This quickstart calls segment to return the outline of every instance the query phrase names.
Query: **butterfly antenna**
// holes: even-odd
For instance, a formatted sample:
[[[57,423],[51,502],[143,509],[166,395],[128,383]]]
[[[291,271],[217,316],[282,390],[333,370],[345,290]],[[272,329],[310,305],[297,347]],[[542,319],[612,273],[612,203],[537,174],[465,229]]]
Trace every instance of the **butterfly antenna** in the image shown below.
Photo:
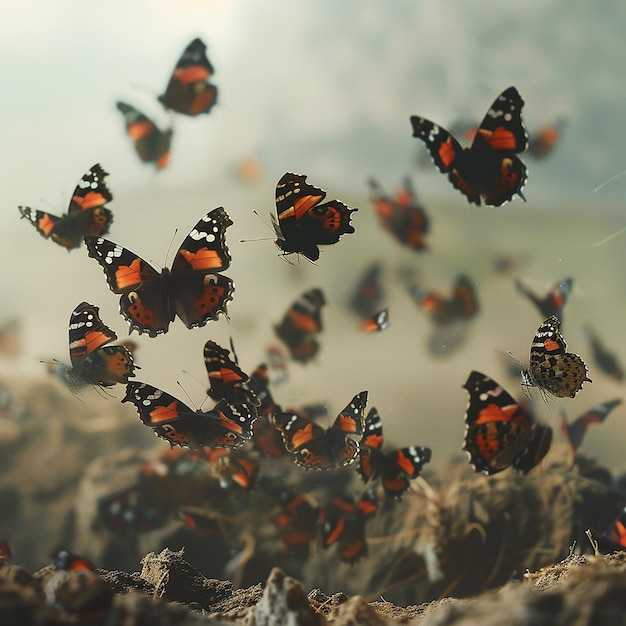
[[[167,249],[165,260],[165,267],[169,266],[168,265],[168,259],[171,249],[174,240],[177,234],[179,229],[175,228],[174,232],[171,239]]]
[[[234,362],[238,365],[239,364],[238,357],[235,350],[232,335],[230,338],[230,347]]]
[[[268,238],[246,239],[241,239],[240,242],[251,242],[262,241],[275,240],[277,236],[275,230],[259,213],[256,209],[253,209],[253,212],[262,222],[272,233],[274,237]]]
[[[182,370],[182,373],[188,376],[197,383],[202,386],[206,386],[207,383],[204,381],[202,381],[194,375],[190,373],[190,372],[186,370]],[[182,389],[182,385],[177,381],[178,383],[181,387]]]
[[[180,381],[176,381],[177,384],[181,389],[187,398],[191,405],[196,411],[201,410],[195,404],[195,403],[191,397],[183,386]]]

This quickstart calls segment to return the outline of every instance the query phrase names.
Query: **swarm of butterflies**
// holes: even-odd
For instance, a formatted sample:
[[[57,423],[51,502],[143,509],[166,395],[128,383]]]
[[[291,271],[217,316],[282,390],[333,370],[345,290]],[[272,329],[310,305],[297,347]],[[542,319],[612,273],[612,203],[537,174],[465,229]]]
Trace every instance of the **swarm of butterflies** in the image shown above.
[[[229,350],[212,341],[205,342],[203,354],[214,407],[207,411],[193,409],[174,396],[146,382],[133,381],[136,369],[131,346],[113,343],[118,336],[100,319],[98,306],[83,301],[72,311],[69,323],[70,366],[58,365],[53,369],[73,391],[88,385],[103,387],[126,384],[123,402],[133,404],[141,421],[178,451],[163,459],[164,474],[211,472],[225,489],[255,489],[264,465],[272,459],[288,460],[303,470],[335,471],[353,464],[364,483],[372,485],[360,495],[349,493],[320,502],[302,493],[276,493],[274,523],[287,549],[297,552],[307,547],[321,526],[323,546],[337,545],[339,558],[351,563],[367,553],[365,526],[379,508],[376,484],[388,499],[401,499],[431,459],[431,449],[416,445],[384,451],[382,419],[375,407],[367,411],[368,391],[357,392],[327,428],[316,422],[317,408],[282,409],[270,391],[272,368],[263,362],[248,376],[239,365],[232,343]],[[233,222],[223,207],[212,209],[194,225],[175,254],[171,267],[158,271],[136,253],[105,237],[113,220],[105,170],[97,163],[84,175],[74,190],[67,214],[60,216],[21,206],[18,211],[44,237],[69,250],[85,245],[89,256],[101,266],[110,290],[119,297],[120,311],[131,330],[153,338],[166,332],[177,317],[189,329],[200,328],[224,315],[235,292],[234,281],[225,274],[231,263],[225,232]],[[468,149],[440,125],[418,116],[410,117],[414,136],[424,142],[436,166],[472,204],[499,206],[521,194],[528,172],[519,156],[529,145],[521,117],[524,101],[513,86],[498,95],[475,133]],[[488,375],[472,370],[463,386],[469,394],[463,447],[476,471],[494,475],[509,467],[526,474],[539,464],[550,448],[553,429],[537,421],[528,406],[514,398]],[[305,181],[308,176],[287,172],[277,182],[275,193],[276,215],[271,216],[280,256],[301,255],[314,264],[320,257],[320,246],[336,244],[343,235],[355,233],[351,215],[357,211]],[[529,367],[521,366],[522,389],[537,388],[544,397],[574,397],[590,378],[583,358],[567,350],[561,329],[563,307],[572,287],[572,278],[566,278],[541,299],[518,278],[515,288],[538,308],[545,318],[531,342]],[[209,112],[215,103],[218,89],[208,81],[213,73],[203,41],[195,38],[184,51],[160,100],[167,109],[190,117]],[[426,250],[430,219],[407,178],[395,198],[388,195],[371,179],[372,202],[383,229],[401,245],[420,253]],[[293,362],[308,364],[318,355],[325,294],[321,287],[300,294],[273,329]],[[449,297],[416,283],[407,286],[412,297],[438,328],[472,319],[480,310],[475,285],[468,275],[458,275]],[[143,531],[164,523],[164,512],[142,500],[141,490],[131,489],[102,500],[101,513],[111,529]],[[162,131],[131,105],[117,103],[140,158],[161,168],[166,164],[172,130]],[[350,302],[367,332],[389,328],[389,309],[384,307],[380,264],[374,263],[365,273]],[[575,454],[589,425],[603,421],[620,400],[598,405],[571,423],[562,417],[562,430]],[[219,514],[205,515],[179,508],[177,518],[210,534],[219,526]],[[594,352],[616,378],[624,375],[597,347]]]

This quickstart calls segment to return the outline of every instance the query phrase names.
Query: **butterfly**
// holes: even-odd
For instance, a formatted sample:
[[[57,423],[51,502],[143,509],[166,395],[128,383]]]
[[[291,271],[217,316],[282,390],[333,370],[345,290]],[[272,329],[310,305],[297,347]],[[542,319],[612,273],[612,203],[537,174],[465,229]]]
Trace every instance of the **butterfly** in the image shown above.
[[[123,114],[126,126],[126,132],[133,141],[135,150],[143,163],[154,163],[157,170],[165,168],[169,161],[171,141],[173,130],[169,129],[161,131],[152,120],[132,106],[123,102],[117,102],[116,107]]]
[[[378,505],[375,493],[371,490],[363,494],[357,502],[353,499],[339,496],[333,498],[325,505],[321,507],[319,517],[322,530],[323,547],[328,547],[336,543],[338,547],[337,553],[341,561],[352,563],[367,555],[367,546],[365,534],[365,525],[378,509]]]
[[[537,295],[519,279],[515,279],[515,286],[518,292],[530,300],[537,308],[544,317],[555,316],[562,320],[563,309],[568,299],[572,289],[573,283],[573,279],[568,277],[555,284],[546,295],[543,299]]]
[[[479,371],[472,371],[463,386],[469,394],[469,400],[465,415],[465,432],[463,449],[469,453],[470,461],[476,471],[491,475],[502,471],[510,466],[525,474],[539,464],[549,450],[552,438],[552,429],[548,426],[536,423],[530,412],[522,408],[518,402],[494,380]]]
[[[388,307],[379,311],[364,321],[361,325],[362,329],[367,332],[371,332],[380,331],[388,329],[390,324],[389,319],[389,309]]]
[[[416,446],[411,446],[393,450],[386,453],[382,452],[383,436],[382,422],[377,409],[373,407],[368,413],[365,420],[365,431],[360,446],[357,470],[364,482],[380,477],[381,483],[387,497],[400,498],[410,485],[410,480],[417,478],[420,474],[424,465],[431,461],[431,451],[428,447]]]
[[[592,382],[588,377],[588,371],[585,363],[581,357],[574,353],[566,352],[566,343],[560,332],[560,320],[555,316],[549,316],[539,327],[531,344],[530,357],[530,367],[522,369],[522,385],[526,387],[535,386],[553,396],[573,398],[582,387],[585,381]]]
[[[516,156],[527,148],[528,139],[521,118],[521,112],[524,102],[515,87],[510,87],[500,94],[491,106],[477,131],[470,147],[465,149],[452,134],[438,125],[422,117],[414,116],[410,118],[414,136],[424,141],[435,164],[442,173],[447,174],[452,185],[467,197],[468,202],[480,205],[482,200],[486,205],[499,206],[510,200],[516,194],[525,199],[521,191],[527,177],[525,164]]]
[[[429,312],[433,322],[438,325],[447,325],[460,320],[470,320],[479,312],[479,303],[474,282],[466,274],[459,274],[455,280],[451,297],[446,297],[435,291],[429,290],[417,284],[410,288],[411,295],[420,308]]]
[[[148,384],[133,381],[127,384],[125,397],[121,401],[134,404],[141,421],[152,429],[156,435],[168,441],[172,446],[176,445],[193,449],[199,449],[205,446],[232,448],[239,447],[252,437],[252,424],[256,418],[251,408],[245,404],[230,404],[221,399],[210,412],[194,411],[178,399],[163,391]]]
[[[317,261],[320,253],[318,246],[337,243],[342,235],[356,232],[350,222],[352,213],[358,210],[349,207],[337,199],[321,204],[326,196],[326,192],[305,182],[306,176],[286,172],[279,181],[276,187],[275,199],[277,212],[277,218],[271,215],[272,223],[277,236],[275,243],[284,254],[299,253],[312,261]]]
[[[204,346],[204,359],[210,384],[208,395],[215,400],[225,400],[229,403],[234,404],[246,403],[252,406],[259,406],[260,402],[256,395],[247,385],[249,378],[239,367],[233,344],[231,339],[231,348],[234,358],[234,362],[230,357],[230,351],[222,347],[210,339]]]
[[[82,302],[72,311],[69,322],[69,341],[71,368],[57,362],[50,364],[50,371],[59,377],[73,391],[89,385],[101,387],[110,387],[119,383],[127,383],[130,377],[134,376],[135,365],[130,351],[122,345],[106,345],[117,338],[117,334],[104,324],[99,316],[99,308],[86,302]]]
[[[368,182],[373,194],[372,202],[377,213],[382,227],[390,233],[399,243],[417,251],[427,249],[424,239],[429,230],[429,219],[424,209],[418,202],[411,181],[408,177],[404,179],[402,187],[393,199],[386,195],[376,180],[370,178]]]
[[[381,279],[382,267],[380,263],[375,262],[368,268],[360,279],[350,301],[350,307],[355,313],[361,317],[367,317],[373,314],[379,307],[382,302],[384,296],[384,292]]]
[[[273,523],[277,527],[280,538],[289,552],[298,554],[307,552],[310,542],[315,538],[319,516],[319,509],[306,496],[285,491],[280,493],[278,497],[280,509],[272,518]]]
[[[105,527],[113,532],[120,534],[142,534],[163,526],[167,523],[167,514],[147,503],[136,485],[118,492],[113,493],[102,498],[98,502],[98,517]]]
[[[217,88],[208,81],[215,72],[206,55],[206,46],[201,39],[195,38],[187,47],[180,58],[172,74],[165,91],[158,99],[164,107],[177,113],[192,116],[196,116],[203,113],[209,113],[216,102],[217,96]]]
[[[358,455],[359,444],[350,437],[362,435],[364,427],[364,412],[368,395],[366,390],[356,395],[335,420],[331,428],[325,428],[293,412],[277,412],[274,417],[274,422],[282,437],[287,450],[292,456],[296,464],[305,469],[314,470],[331,469],[351,464]]]
[[[537,159],[541,159],[551,154],[557,144],[561,141],[564,128],[566,124],[566,120],[560,117],[554,124],[545,126],[538,129],[530,135],[528,143],[528,151],[529,155]]]
[[[560,424],[562,432],[574,453],[578,450],[581,445],[587,430],[591,424],[598,424],[604,422],[610,412],[616,407],[622,403],[622,398],[602,403],[587,411],[572,422],[568,424],[566,414],[561,410]]]
[[[589,328],[586,331],[587,339],[589,340],[593,359],[598,368],[607,375],[620,382],[624,380],[624,371],[617,356],[604,345],[597,334]]]
[[[212,448],[205,445],[203,452],[209,460],[211,473],[218,479],[222,488],[228,488],[235,485],[243,489],[248,489],[253,488],[256,484],[259,472],[259,464],[248,448],[240,448],[234,451],[226,448]]]
[[[198,529],[206,536],[215,536],[220,532],[221,528],[220,522],[218,519],[207,514],[203,514],[196,511],[192,511],[182,507],[176,514],[175,518],[185,523],[186,527]]]
[[[99,164],[95,164],[80,180],[73,193],[67,213],[60,217],[38,210],[23,206],[18,207],[22,217],[28,220],[45,239],[49,238],[59,245],[69,250],[80,247],[84,235],[90,235],[98,237],[108,233],[109,227],[113,220],[112,212],[104,205],[112,200],[112,195],[106,185],[104,180],[108,175]]]
[[[321,289],[315,288],[303,293],[290,307],[279,324],[274,327],[276,334],[288,347],[291,357],[298,362],[305,363],[311,360],[317,355],[320,346],[315,336],[322,330],[321,309],[327,302]]]
[[[130,332],[137,330],[139,334],[146,333],[151,337],[167,332],[170,323],[178,316],[189,329],[199,327],[217,319],[220,313],[226,314],[226,304],[232,299],[234,284],[230,278],[220,273],[230,266],[231,258],[225,243],[225,229],[233,223],[224,209],[220,207],[208,213],[197,223],[181,245],[174,259],[171,270],[166,268],[160,273],[134,253],[111,241],[98,237],[86,236],[85,241],[90,256],[98,261],[103,269],[111,291],[120,295],[120,311],[130,324]]]

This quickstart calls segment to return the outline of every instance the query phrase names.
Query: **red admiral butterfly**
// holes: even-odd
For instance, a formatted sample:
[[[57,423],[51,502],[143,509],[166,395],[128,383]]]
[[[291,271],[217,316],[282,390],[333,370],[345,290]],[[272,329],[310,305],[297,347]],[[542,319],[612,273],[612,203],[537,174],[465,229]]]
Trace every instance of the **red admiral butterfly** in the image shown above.
[[[550,154],[561,140],[563,131],[566,123],[565,119],[558,119],[553,125],[541,127],[535,132],[530,135],[528,143],[528,151],[529,155],[537,159],[544,158]]]
[[[112,196],[104,181],[107,174],[100,165],[96,164],[84,175],[74,190],[67,214],[60,217],[24,206],[18,207],[23,219],[27,218],[40,234],[45,238],[50,238],[59,245],[68,249],[80,248],[84,235],[100,236],[106,234],[113,219],[112,212],[103,205],[112,200]]]
[[[469,453],[470,461],[476,471],[491,475],[513,466],[516,470],[526,473],[535,467],[545,456],[549,450],[552,438],[552,428],[534,422],[530,413],[522,409],[519,403],[494,380],[479,372],[473,370],[463,386],[469,392],[469,401],[465,416],[466,425],[463,449]]]
[[[389,308],[383,309],[364,321],[361,325],[361,327],[364,331],[369,332],[380,331],[388,329],[390,324],[389,319]]]
[[[531,344],[530,359],[530,367],[522,369],[522,384],[527,387],[534,386],[554,396],[573,398],[582,387],[585,381],[592,382],[588,377],[588,371],[585,363],[581,357],[574,353],[566,352],[566,343],[560,332],[560,320],[555,316],[549,316],[539,327]]]
[[[527,135],[521,120],[521,112],[524,102],[514,86],[501,93],[491,106],[477,131],[470,148],[465,148],[445,129],[422,117],[412,116],[413,136],[424,141],[435,164],[442,173],[447,174],[453,186],[466,196],[469,202],[480,206],[482,199],[486,205],[499,206],[510,200],[516,194],[525,199],[521,191],[526,179],[526,167],[516,155],[527,148]]]
[[[174,259],[171,271],[165,267],[160,274],[139,256],[117,244],[105,239],[86,236],[85,240],[90,257],[95,258],[104,270],[111,291],[121,295],[120,304],[121,313],[130,323],[130,332],[136,330],[141,334],[145,332],[151,337],[167,332],[170,323],[177,315],[189,329],[206,325],[208,321],[216,320],[220,313],[226,314],[226,305],[232,298],[234,287],[233,281],[220,273],[230,266],[231,258],[225,243],[224,230],[233,223],[224,209],[220,207],[210,212],[200,220],[182,243]]]
[[[418,251],[426,249],[424,238],[429,230],[429,220],[423,207],[419,204],[410,179],[405,177],[402,189],[397,192],[395,199],[388,197],[374,178],[368,181],[373,193],[372,202],[381,222],[382,227],[386,230],[401,244]]]
[[[364,482],[380,477],[386,496],[400,498],[410,485],[410,480],[417,478],[421,472],[424,465],[431,461],[431,450],[426,447],[412,446],[394,450],[387,453],[382,453],[383,436],[382,421],[376,408],[372,408],[368,413],[365,420],[365,432],[360,443],[359,459],[357,470]]]
[[[157,170],[165,168],[169,161],[171,140],[173,132],[171,128],[164,131],[160,130],[153,121],[132,106],[123,102],[117,102],[116,106],[124,116],[127,134],[133,141],[136,152],[143,163],[154,163]]]
[[[332,200],[320,205],[326,196],[326,192],[305,182],[306,176],[287,172],[278,182],[275,195],[277,218],[270,216],[277,236],[276,245],[285,255],[292,253],[300,253],[312,261],[317,261],[320,253],[318,245],[327,245],[337,243],[343,234],[354,233],[355,229],[350,223],[352,213],[358,210],[350,208],[338,200]]]
[[[519,279],[515,279],[515,286],[518,292],[530,300],[537,308],[544,317],[556,316],[562,320],[562,312],[572,290],[573,278],[565,278],[552,287],[545,297],[539,297]]]
[[[170,109],[178,113],[190,116],[196,116],[203,113],[209,113],[216,102],[217,96],[217,87],[207,82],[215,72],[206,55],[206,45],[197,37],[187,47],[180,58],[175,68],[164,93],[157,98],[165,108]]]
[[[230,359],[230,351],[222,347],[212,340],[205,342],[204,351],[204,359],[210,383],[208,394],[214,400],[224,400],[231,404],[245,403],[254,406],[259,406],[260,402],[256,395],[247,385],[249,378],[239,367],[237,359],[231,339],[231,348],[235,360]]]
[[[360,444],[349,437],[362,435],[364,427],[364,412],[367,401],[368,391],[363,391],[355,396],[352,400],[338,416],[330,428],[325,428],[292,412],[278,412],[274,417],[275,424],[282,436],[286,449],[293,457],[296,464],[305,469],[313,469],[317,470],[338,468],[352,463],[358,454]]]
[[[591,424],[598,424],[604,422],[608,415],[614,408],[622,403],[622,399],[618,399],[597,405],[580,416],[570,424],[567,421],[566,415],[562,410],[560,422],[561,429],[571,448],[575,454],[581,445],[587,430]]]
[[[116,334],[102,322],[99,316],[99,308],[84,301],[76,307],[70,316],[69,327],[69,342],[71,367],[55,363],[51,364],[50,371],[61,378],[68,387],[73,391],[90,384],[101,387],[110,387],[118,383],[127,383],[129,378],[134,376],[135,367],[132,356],[128,349],[121,345],[105,345],[118,338]]]
[[[620,382],[624,380],[624,371],[616,355],[605,347],[598,335],[588,328],[585,332],[591,345],[592,356],[596,366],[603,372],[609,376]]]
[[[303,293],[299,299],[294,302],[285,314],[281,322],[274,327],[277,336],[286,344],[293,359],[304,364],[311,360],[317,355],[320,346],[314,335],[322,331],[321,309],[326,302],[323,292],[316,288]]]
[[[364,317],[372,315],[379,307],[383,299],[383,289],[381,279],[382,265],[377,262],[370,266],[360,280],[354,293],[350,301],[350,306],[359,316]]]
[[[341,561],[352,563],[367,555],[367,545],[365,535],[365,525],[378,509],[377,499],[374,492],[368,491],[362,495],[356,504],[352,499],[341,497],[333,497],[329,503],[320,508],[320,513],[319,517],[322,528],[322,533],[324,548],[337,543],[338,548],[338,555]]]
[[[249,489],[255,487],[259,471],[259,466],[257,462],[250,453],[249,449],[241,449],[234,451],[228,449],[220,448],[212,449],[205,445],[203,451],[210,461],[210,468],[212,473],[220,482],[221,488],[229,488],[235,485],[243,489]]]
[[[278,529],[280,537],[288,551],[296,553],[307,553],[310,542],[315,538],[319,514],[318,508],[312,504],[307,497],[286,492],[282,492],[279,497],[281,509],[273,518],[273,522]]]
[[[447,325],[460,320],[468,320],[474,317],[479,311],[479,304],[476,289],[471,279],[466,274],[461,274],[456,277],[451,299],[436,292],[428,290],[418,285],[411,287],[410,293],[417,304],[424,310],[429,311],[432,321],[439,325]]]
[[[179,400],[164,391],[147,384],[135,381],[128,383],[125,396],[122,401],[134,404],[142,422],[153,429],[156,435],[175,445],[197,449],[207,446],[233,448],[239,447],[252,437],[252,427],[255,417],[250,407],[245,404],[230,404],[222,400],[209,412],[198,410],[194,411]]]

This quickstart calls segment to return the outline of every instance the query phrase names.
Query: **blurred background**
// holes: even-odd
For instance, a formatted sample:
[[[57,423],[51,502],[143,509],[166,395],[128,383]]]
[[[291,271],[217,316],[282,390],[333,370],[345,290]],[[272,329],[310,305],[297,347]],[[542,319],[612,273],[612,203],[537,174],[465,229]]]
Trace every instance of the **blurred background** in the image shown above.
[[[99,306],[103,320],[125,339],[128,328],[97,264],[82,247],[69,253],[38,235],[18,214],[18,204],[65,214],[73,189],[83,174],[97,161],[107,170],[115,219],[108,237],[163,268],[195,222],[210,209],[223,205],[235,223],[227,232],[236,292],[226,318],[190,332],[177,320],[164,337],[138,337],[139,379],[181,396],[178,379],[198,405],[206,398],[202,346],[209,337],[226,346],[232,336],[242,368],[250,370],[265,358],[268,345],[277,343],[272,328],[303,290],[320,286],[327,296],[320,355],[311,365],[290,364],[288,381],[275,393],[280,403],[326,402],[332,419],[356,393],[366,388],[383,418],[387,440],[430,446],[434,464],[461,448],[466,395],[461,386],[472,368],[488,373],[519,398],[519,379],[509,376],[503,353],[510,350],[526,363],[532,337],[544,316],[513,287],[517,276],[542,295],[566,276],[574,278],[563,331],[569,347],[587,360],[592,380],[577,397],[535,407],[543,420],[556,427],[561,406],[571,419],[595,404],[623,395],[622,385],[595,368],[585,328],[591,325],[618,356],[626,360],[622,266],[626,239],[623,210],[626,176],[608,180],[624,171],[626,4],[607,0],[601,12],[594,4],[562,0],[496,4],[482,0],[402,0],[284,1],[198,0],[89,3],[4,0],[0,7],[0,119],[2,142],[0,185],[2,199],[0,320],[20,319],[20,352],[1,359],[0,372],[9,385],[47,375],[38,359],[68,360],[67,328],[70,311],[84,299]],[[412,137],[409,115],[422,115],[450,128],[461,119],[478,124],[497,95],[513,84],[525,100],[523,116],[529,134],[564,119],[560,141],[544,159],[522,156],[530,171],[524,195],[501,208],[470,206],[426,158],[422,144]],[[324,249],[316,266],[293,255],[291,265],[278,256],[270,229],[252,213],[256,209],[265,220],[275,209],[274,186],[286,170],[308,175],[308,181],[355,208],[355,233]],[[182,51],[195,36],[206,42],[220,96],[209,116],[171,118],[157,102]],[[435,350],[428,350],[434,325],[408,294],[406,278],[447,295],[460,271],[472,278],[481,308],[455,347],[456,331]],[[418,253],[400,245],[380,227],[366,181],[373,176],[391,194],[408,174],[431,221],[426,251]],[[138,161],[115,101],[133,103],[163,128],[174,125],[170,163],[162,172]],[[384,306],[390,306],[391,327],[383,333],[363,334],[348,303],[360,277],[375,260],[383,266]],[[585,450],[623,467],[625,410],[618,408],[602,427],[590,430]],[[115,398],[101,398],[89,389],[75,402],[118,411]]]

